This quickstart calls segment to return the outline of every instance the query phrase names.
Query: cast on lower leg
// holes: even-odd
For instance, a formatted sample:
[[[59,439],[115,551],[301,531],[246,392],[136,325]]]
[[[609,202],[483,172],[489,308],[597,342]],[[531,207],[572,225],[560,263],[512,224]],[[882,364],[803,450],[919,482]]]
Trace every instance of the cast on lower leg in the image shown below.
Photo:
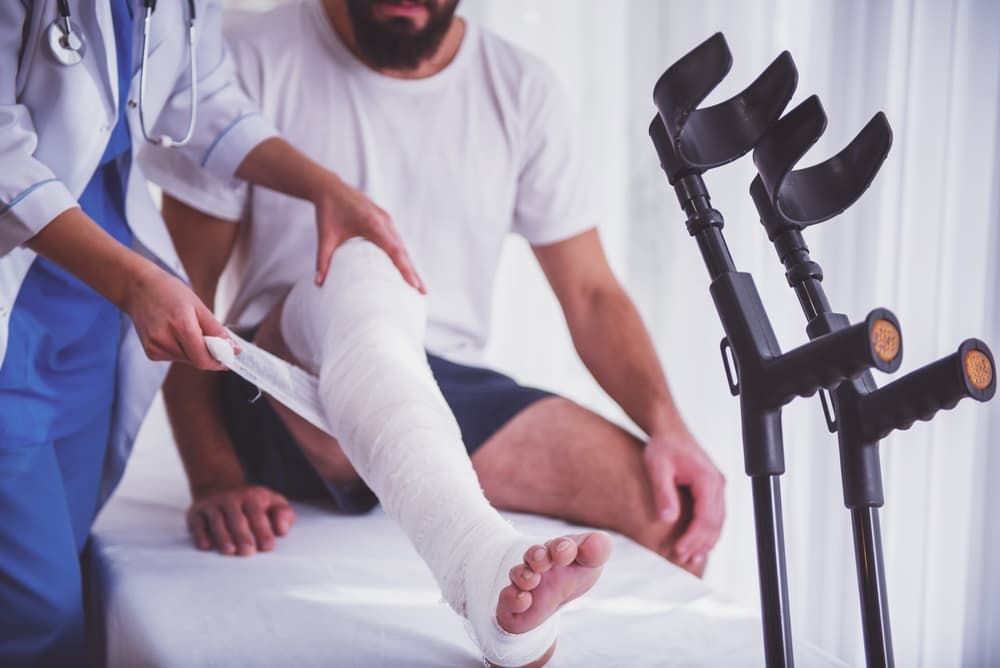
[[[307,279],[295,285],[282,312],[282,333],[292,353],[319,376],[322,403],[333,431],[354,467],[379,498],[386,513],[399,523],[435,576],[449,605],[467,619],[486,658],[496,664],[511,666],[527,664],[545,654],[557,634],[557,614],[527,633],[511,635],[497,625],[496,612],[500,590],[509,584],[508,572],[535,541],[515,531],[486,501],[462,442],[460,430],[433,378],[423,348],[426,315],[424,298],[406,284],[385,254],[367,241],[353,240],[341,247],[334,255],[325,284],[319,288]]]

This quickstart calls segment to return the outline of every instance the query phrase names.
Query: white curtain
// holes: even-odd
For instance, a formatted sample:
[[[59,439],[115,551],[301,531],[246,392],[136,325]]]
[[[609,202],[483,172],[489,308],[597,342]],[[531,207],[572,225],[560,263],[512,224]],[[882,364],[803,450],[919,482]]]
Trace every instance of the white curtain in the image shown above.
[[[963,337],[979,336],[1000,349],[1000,118],[1000,4],[992,0],[757,0],[749,3],[732,0],[462,0],[461,12],[539,55],[559,73],[577,104],[579,126],[587,147],[603,237],[615,269],[634,295],[654,336],[678,402],[693,430],[728,477],[728,522],[706,578],[746,606],[758,605],[749,483],[743,472],[738,409],[726,386],[717,348],[723,332],[709,297],[707,274],[647,138],[653,82],[670,63],[715,31],[724,31],[735,56],[733,70],[707,103],[729,97],[748,83],[783,49],[791,50],[801,75],[793,104],[817,92],[831,118],[826,135],[803,164],[821,161],[842,148],[877,110],[885,110],[895,133],[893,150],[870,191],[845,214],[805,233],[814,257],[826,270],[825,286],[834,307],[856,321],[877,305],[889,307],[901,320],[905,345],[903,373],[954,351]],[[1000,665],[1000,575],[999,486],[1000,400],[984,405],[969,402],[885,440],[881,449],[887,502],[881,514],[896,662],[902,666]],[[864,663],[849,516],[843,505],[835,437],[827,433],[817,400],[797,401],[785,411],[786,473],[783,488],[793,631],[856,666]],[[498,281],[492,361],[524,380],[555,388],[618,420],[625,418],[589,377],[575,356],[557,306],[525,245],[511,239]],[[715,205],[727,217],[725,232],[738,267],[753,273],[785,350],[804,342],[804,319],[746,193],[754,168],[746,158],[706,176]],[[249,9],[275,4],[272,0],[235,0],[233,7]]]

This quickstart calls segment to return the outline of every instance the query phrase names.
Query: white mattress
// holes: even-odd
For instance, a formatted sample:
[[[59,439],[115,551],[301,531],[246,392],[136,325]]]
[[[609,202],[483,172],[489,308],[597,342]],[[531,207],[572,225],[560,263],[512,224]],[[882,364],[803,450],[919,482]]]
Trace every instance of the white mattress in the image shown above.
[[[361,517],[338,516],[321,507],[297,504],[298,523],[273,552],[242,559],[198,552],[190,544],[183,521],[189,497],[181,466],[171,443],[159,409],[142,433],[123,483],[96,523],[91,571],[95,607],[104,623],[96,632],[105,644],[108,667],[157,667],[474,666],[482,663],[459,618],[442,602],[432,578],[403,535],[379,510]],[[558,651],[550,666],[702,666],[711,667],[764,665],[758,614],[732,604],[697,579],[622,537],[615,536],[615,550],[604,575],[589,595],[564,608]],[[565,523],[523,515],[508,515],[519,528],[549,537],[574,530]],[[797,664],[804,666],[842,665],[803,642],[796,643]]]

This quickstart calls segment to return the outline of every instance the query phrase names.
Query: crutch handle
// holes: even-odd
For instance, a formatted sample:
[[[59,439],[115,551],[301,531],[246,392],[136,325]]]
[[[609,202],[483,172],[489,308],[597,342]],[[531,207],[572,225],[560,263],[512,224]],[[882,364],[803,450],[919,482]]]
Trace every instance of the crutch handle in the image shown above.
[[[860,419],[858,427],[862,432],[861,440],[866,442],[880,440],[896,429],[907,429],[917,420],[929,421],[938,411],[953,408],[961,399],[968,397],[983,403],[992,398],[996,390],[996,377],[994,359],[989,347],[980,340],[972,338],[964,341],[956,352],[916,370],[862,398],[860,405]]]
[[[770,361],[767,371],[770,391],[768,406],[782,406],[796,396],[807,397],[822,389],[832,389],[845,380],[854,379],[873,367],[887,373],[897,370],[902,360],[902,340],[898,320],[889,310],[878,308],[869,313],[864,321],[821,336]]]

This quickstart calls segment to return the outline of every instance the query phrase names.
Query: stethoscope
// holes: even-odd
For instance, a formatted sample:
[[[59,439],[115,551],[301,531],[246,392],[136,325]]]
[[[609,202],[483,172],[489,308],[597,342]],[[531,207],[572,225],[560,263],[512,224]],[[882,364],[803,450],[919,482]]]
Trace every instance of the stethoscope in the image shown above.
[[[191,111],[187,131],[182,139],[177,140],[167,135],[151,136],[147,131],[144,115],[144,105],[146,86],[146,63],[148,55],[150,29],[152,16],[156,8],[156,0],[143,0],[144,10],[142,41],[142,57],[140,63],[140,81],[139,112],[141,129],[145,139],[151,143],[162,146],[182,146],[190,141],[194,131],[197,110],[198,86],[195,52],[196,32],[196,13],[194,0],[188,0],[189,12],[188,30],[190,73],[190,99]],[[49,45],[53,55],[58,62],[66,66],[76,65],[82,61],[86,51],[86,44],[79,26],[71,20],[68,0],[57,0],[59,16],[50,26],[48,32]]]

